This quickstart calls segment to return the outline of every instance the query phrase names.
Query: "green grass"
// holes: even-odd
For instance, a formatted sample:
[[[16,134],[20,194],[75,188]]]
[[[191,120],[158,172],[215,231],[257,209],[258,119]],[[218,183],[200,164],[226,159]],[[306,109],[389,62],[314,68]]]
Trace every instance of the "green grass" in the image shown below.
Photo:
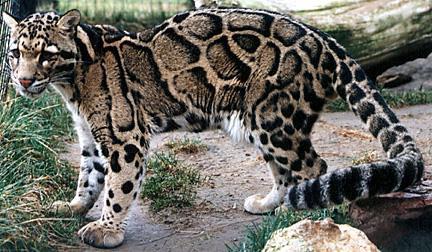
[[[198,153],[202,151],[205,151],[209,148],[199,139],[191,138],[184,138],[171,140],[164,145],[168,147],[168,148],[176,154],[181,153],[189,154],[193,154]]]
[[[233,244],[227,244],[227,250],[230,252],[252,252],[261,251],[274,232],[279,229],[291,226],[299,221],[307,218],[313,220],[322,220],[326,218],[332,218],[337,224],[352,224],[348,216],[348,205],[342,205],[328,209],[301,211],[293,211],[289,210],[280,213],[275,216],[265,216],[262,223],[258,225],[248,226],[246,231],[244,240],[242,242]]]
[[[396,93],[385,90],[381,90],[381,93],[386,101],[390,107],[395,108],[400,108],[400,107],[432,103],[432,91],[420,91],[400,92]],[[326,109],[331,112],[335,112],[348,111],[349,108],[347,103],[341,99],[336,100],[331,102],[327,105]]]
[[[23,98],[16,98],[0,105],[0,242],[0,251],[17,250],[47,250],[72,245],[77,241],[75,233],[80,225],[80,220],[75,219],[61,218],[47,214],[49,205],[56,199],[66,199],[72,197],[75,187],[76,174],[66,163],[58,159],[58,154],[62,149],[62,143],[65,139],[71,137],[70,120],[68,113],[60,104],[59,98],[53,98],[53,93],[49,92],[37,100],[33,101]]]
[[[145,180],[142,190],[142,197],[151,200],[151,210],[156,212],[169,207],[181,208],[192,206],[196,197],[196,187],[201,181],[199,172],[196,170],[181,163],[173,154],[161,153],[157,153],[150,157],[147,162],[148,175]]]

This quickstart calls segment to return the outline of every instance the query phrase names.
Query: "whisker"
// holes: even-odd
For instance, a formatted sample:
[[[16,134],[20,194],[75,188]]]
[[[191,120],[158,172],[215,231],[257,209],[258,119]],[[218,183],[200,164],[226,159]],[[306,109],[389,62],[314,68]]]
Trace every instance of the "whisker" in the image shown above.
[[[61,82],[64,83],[71,84],[71,81],[69,80],[56,80],[49,82],[52,84]]]
[[[50,79],[51,81],[56,80],[63,80],[67,79],[65,80],[69,79],[69,80],[73,78],[74,77],[70,76],[64,75],[66,76],[54,76],[50,77]]]
[[[65,80],[51,80],[50,83],[53,84],[61,83],[64,84],[71,84],[69,81]]]
[[[77,60],[79,61],[75,60],[65,60],[66,63],[79,63],[90,64],[94,62],[87,61]]]
[[[70,76],[73,74],[69,72],[63,72],[61,73],[56,73],[50,77],[51,79],[61,77],[65,77]]]

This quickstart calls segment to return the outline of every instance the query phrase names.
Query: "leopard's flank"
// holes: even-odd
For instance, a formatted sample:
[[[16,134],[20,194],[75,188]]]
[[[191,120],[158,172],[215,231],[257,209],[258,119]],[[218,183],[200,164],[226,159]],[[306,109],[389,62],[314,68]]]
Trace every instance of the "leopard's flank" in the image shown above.
[[[401,190],[419,181],[423,173],[423,159],[410,135],[387,105],[373,83],[359,66],[334,39],[312,27],[286,16],[272,12],[244,9],[202,9],[179,14],[156,27],[139,33],[129,33],[110,26],[80,24],[80,11],[72,10],[63,15],[52,13],[35,13],[20,21],[5,13],[2,17],[12,30],[9,54],[13,82],[18,92],[29,97],[37,97],[50,85],[60,93],[73,116],[81,147],[81,167],[76,195],[70,203],[58,202],[54,205],[58,210],[71,209],[74,214],[85,214],[94,204],[100,193],[104,191],[103,210],[100,219],[85,226],[78,232],[83,241],[93,246],[107,248],[118,246],[123,242],[127,216],[132,202],[136,199],[145,171],[145,161],[151,136],[158,133],[176,130],[202,131],[211,128],[223,128],[236,140],[250,142],[260,150],[271,171],[274,181],[273,189],[266,195],[253,195],[245,200],[244,209],[254,214],[270,212],[282,204],[292,209],[312,209]],[[328,173],[326,163],[314,149],[310,139],[311,130],[325,104],[338,96],[346,100],[352,110],[381,143],[389,160],[354,166]]]

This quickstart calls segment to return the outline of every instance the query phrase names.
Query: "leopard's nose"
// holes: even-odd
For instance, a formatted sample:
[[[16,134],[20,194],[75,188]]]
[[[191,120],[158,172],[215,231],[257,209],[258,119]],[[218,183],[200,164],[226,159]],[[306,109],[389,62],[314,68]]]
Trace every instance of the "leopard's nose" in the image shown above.
[[[24,78],[20,79],[19,80],[19,81],[23,88],[24,87],[26,89],[28,88],[34,83],[35,79],[35,78],[30,79]]]

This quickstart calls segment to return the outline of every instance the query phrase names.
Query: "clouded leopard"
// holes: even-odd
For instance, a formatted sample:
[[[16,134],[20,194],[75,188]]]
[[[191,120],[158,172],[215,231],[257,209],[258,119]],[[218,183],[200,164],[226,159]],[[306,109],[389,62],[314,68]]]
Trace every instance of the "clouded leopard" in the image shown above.
[[[81,167],[76,195],[70,203],[59,202],[54,205],[60,209],[67,207],[77,214],[85,214],[93,205],[104,188],[103,212],[99,220],[87,224],[78,232],[83,241],[93,246],[107,248],[118,246],[123,242],[127,216],[131,205],[137,196],[145,171],[145,160],[151,136],[160,132],[179,130],[201,131],[209,128],[220,127],[226,130],[233,138],[250,142],[260,150],[271,171],[274,181],[273,189],[266,195],[254,195],[245,199],[244,208],[251,213],[266,213],[283,204],[289,208],[300,209],[322,207],[404,189],[421,179],[423,172],[422,157],[410,135],[387,105],[373,83],[359,66],[334,39],[314,28],[287,16],[271,12],[237,8],[233,9],[204,9],[181,13],[154,28],[137,33],[129,33],[110,26],[80,24],[80,11],[72,10],[63,15],[52,13],[36,13],[20,21],[5,13],[2,17],[12,30],[9,54],[13,83],[20,94],[30,97],[37,97],[50,85],[59,92],[73,116],[81,147]],[[366,125],[374,137],[378,138],[389,160],[341,169],[326,174],[327,164],[314,149],[309,137],[313,126],[326,102],[341,96]]]

